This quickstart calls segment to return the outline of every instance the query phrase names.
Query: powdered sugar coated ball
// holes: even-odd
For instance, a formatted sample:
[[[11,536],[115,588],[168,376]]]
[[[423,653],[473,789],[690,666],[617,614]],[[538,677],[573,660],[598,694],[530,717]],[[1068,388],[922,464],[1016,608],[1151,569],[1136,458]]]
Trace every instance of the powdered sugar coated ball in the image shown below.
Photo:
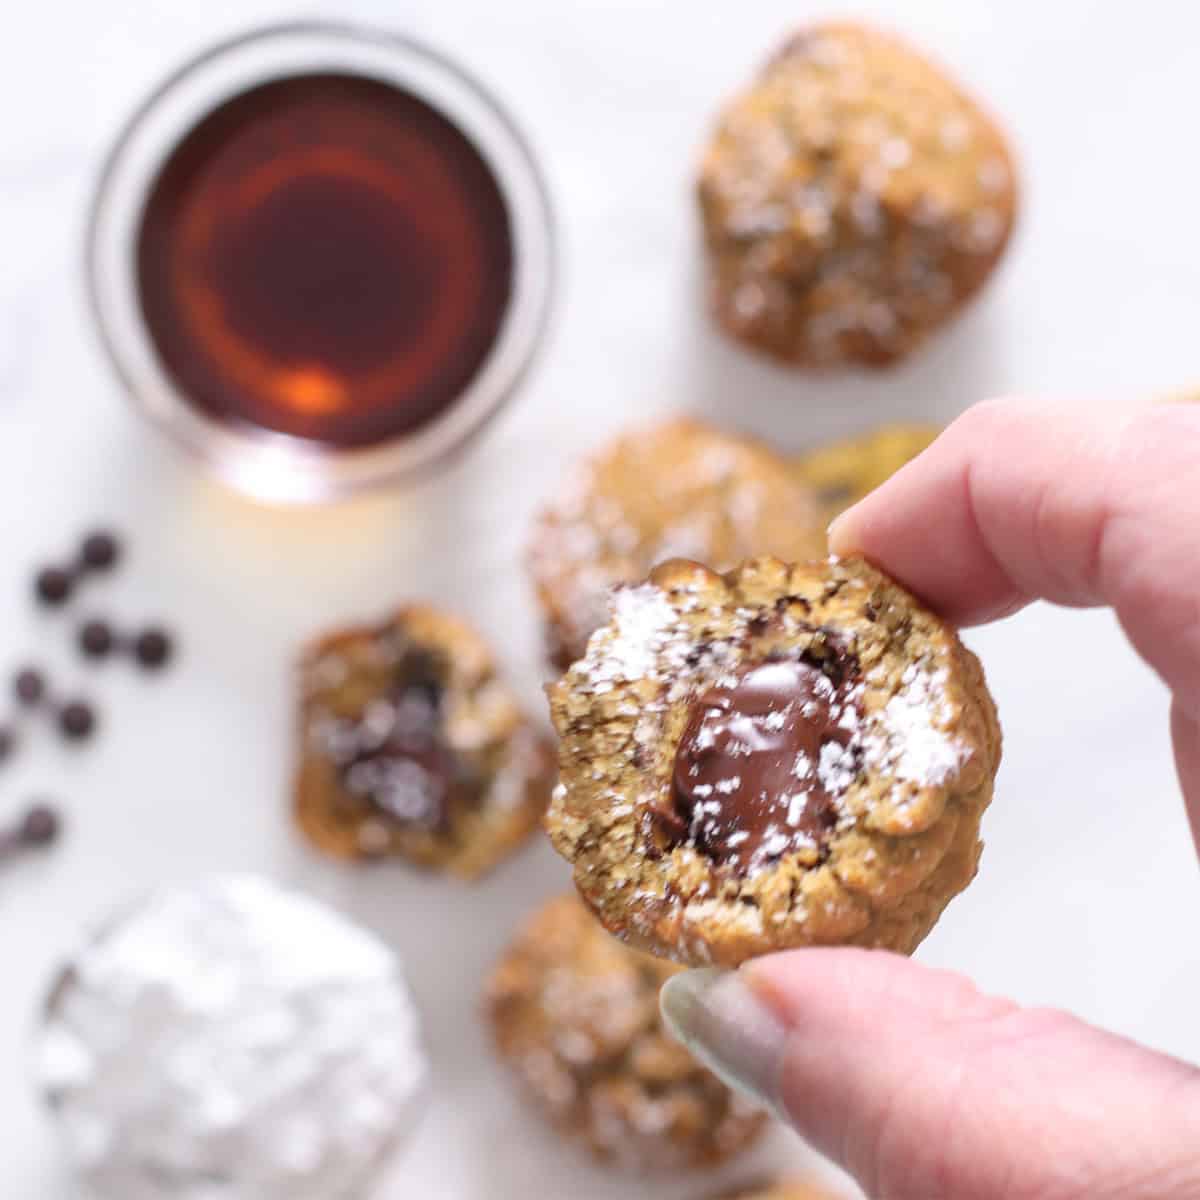
[[[235,876],[157,892],[113,920],[63,969],[48,999],[38,1047],[38,1080],[79,1169],[97,1195],[116,1200],[338,1200],[361,1196],[413,1124],[427,1072],[416,1012],[397,957],[377,938],[315,901],[254,876]]]

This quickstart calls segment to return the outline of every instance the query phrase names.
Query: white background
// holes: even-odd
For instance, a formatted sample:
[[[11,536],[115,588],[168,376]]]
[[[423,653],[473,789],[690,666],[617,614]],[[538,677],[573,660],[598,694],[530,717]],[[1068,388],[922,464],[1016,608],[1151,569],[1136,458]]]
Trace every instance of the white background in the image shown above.
[[[475,68],[506,98],[542,153],[559,207],[563,256],[561,305],[546,356],[514,408],[460,464],[418,490],[316,513],[265,511],[207,484],[128,412],[90,334],[79,279],[82,217],[99,158],[117,125],[152,82],[211,38],[292,9],[256,0],[48,0],[8,7],[0,90],[0,673],[37,658],[101,700],[106,729],[92,748],[70,755],[46,736],[0,774],[0,814],[12,814],[37,789],[65,799],[72,828],[54,854],[0,871],[0,1194],[7,1200],[55,1200],[77,1194],[27,1082],[28,1028],[52,967],[86,927],[135,889],[233,867],[271,871],[354,911],[404,950],[425,1015],[438,1078],[430,1112],[385,1195],[459,1198],[707,1196],[711,1180],[643,1186],[588,1170],[510,1099],[476,1018],[480,976],[519,917],[565,882],[565,868],[541,845],[474,889],[390,867],[358,873],[310,857],[288,827],[289,664],[300,639],[330,622],[379,613],[403,597],[430,596],[471,615],[494,638],[531,704],[539,703],[538,629],[518,563],[531,510],[575,455],[632,417],[679,406],[735,421],[794,446],[891,418],[945,419],[986,394],[1015,390],[1139,397],[1200,381],[1200,157],[1195,152],[1200,7],[1163,0],[1138,4],[908,0],[861,5],[951,62],[1008,121],[1022,156],[1026,188],[1024,219],[1008,261],[980,305],[915,363],[881,377],[810,380],[768,368],[718,340],[702,316],[689,174],[714,107],[798,19],[839,8],[760,0],[732,5],[659,0],[399,0],[328,7],[428,36]],[[952,908],[919,955],[1030,1002],[1056,1005],[1193,1060],[1200,1059],[1199,882],[1168,754],[1165,691],[1124,644],[1109,615],[1036,610],[970,638],[984,658],[1007,732],[1006,754],[980,879]],[[69,651],[69,621],[35,614],[27,590],[33,565],[67,551],[83,528],[100,520],[128,533],[132,559],[117,581],[90,589],[84,607],[128,623],[161,616],[180,631],[185,651],[176,671],[150,684],[117,663],[88,675]],[[804,1150],[781,1135],[767,1155],[799,1163]]]

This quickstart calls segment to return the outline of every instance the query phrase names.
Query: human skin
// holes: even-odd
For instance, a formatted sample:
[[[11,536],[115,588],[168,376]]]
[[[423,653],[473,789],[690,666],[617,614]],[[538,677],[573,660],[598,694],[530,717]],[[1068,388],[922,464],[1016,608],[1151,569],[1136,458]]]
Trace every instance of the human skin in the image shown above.
[[[1054,1011],[1021,1008],[1012,1001],[983,995],[967,979],[889,954],[847,948],[802,950],[756,959],[734,972],[694,971],[674,978],[663,992],[663,1010],[678,1035],[709,1067],[765,1102],[821,1151],[852,1173],[872,1200],[1191,1200],[1200,1197],[1200,1070]],[[1037,597],[1072,607],[1110,606],[1136,649],[1172,690],[1171,726],[1177,768],[1194,838],[1200,850],[1200,405],[1177,403],[1134,408],[1002,399],[973,407],[918,458],[833,524],[829,536],[835,554],[864,554],[957,624],[979,624],[1009,615]]]

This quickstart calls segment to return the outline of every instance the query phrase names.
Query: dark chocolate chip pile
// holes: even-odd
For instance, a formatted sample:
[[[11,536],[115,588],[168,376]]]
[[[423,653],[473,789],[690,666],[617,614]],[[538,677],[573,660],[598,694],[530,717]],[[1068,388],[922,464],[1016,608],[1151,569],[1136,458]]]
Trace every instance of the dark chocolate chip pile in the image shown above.
[[[41,712],[51,714],[63,736],[73,740],[82,740],[90,735],[96,724],[96,714],[91,704],[77,697],[58,701],[51,693],[44,673],[36,667],[29,666],[18,671],[13,680],[12,690],[17,703],[26,713]],[[9,730],[11,739],[9,749],[15,745],[15,735]]]
[[[115,654],[127,654],[144,670],[157,671],[168,663],[173,650],[172,638],[166,631],[156,626],[147,627],[133,634],[122,634],[105,620],[93,618],[84,622],[79,628],[76,641],[83,657],[98,662]]]
[[[67,603],[77,587],[88,574],[109,572],[116,566],[121,556],[120,542],[111,532],[100,530],[84,536],[74,562],[67,565],[48,565],[40,569],[35,576],[34,587],[36,597],[45,607],[59,607]]]
[[[21,744],[21,724],[41,717],[50,721],[64,741],[77,744],[91,740],[101,721],[95,704],[81,697],[58,695],[42,668],[30,664],[16,671],[11,683],[13,713],[0,721],[0,765],[12,757]],[[88,579],[112,573],[124,556],[121,540],[109,530],[97,529],[84,537],[69,562],[46,564],[36,571],[33,582],[34,598],[43,609],[65,608]],[[93,616],[82,621],[75,631],[75,645],[81,657],[94,664],[122,654],[147,673],[161,671],[175,655],[172,635],[157,624],[124,633],[106,619]],[[41,802],[34,804],[14,827],[0,829],[0,859],[26,848],[48,846],[57,839],[62,823],[57,809]]]

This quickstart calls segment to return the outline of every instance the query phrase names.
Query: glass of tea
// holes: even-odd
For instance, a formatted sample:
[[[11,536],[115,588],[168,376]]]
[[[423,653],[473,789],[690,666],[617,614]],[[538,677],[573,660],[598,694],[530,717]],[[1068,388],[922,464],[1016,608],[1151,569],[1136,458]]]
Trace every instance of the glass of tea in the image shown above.
[[[88,225],[89,295],[104,345],[129,394],[147,416],[218,475],[243,492],[271,502],[316,502],[413,477],[467,442],[513,393],[540,342],[550,305],[555,264],[548,196],[531,152],[513,123],[481,85],[435,52],[392,34],[330,24],[296,24],[260,30],[216,46],[183,66],[151,95],[125,127],[105,164]]]

